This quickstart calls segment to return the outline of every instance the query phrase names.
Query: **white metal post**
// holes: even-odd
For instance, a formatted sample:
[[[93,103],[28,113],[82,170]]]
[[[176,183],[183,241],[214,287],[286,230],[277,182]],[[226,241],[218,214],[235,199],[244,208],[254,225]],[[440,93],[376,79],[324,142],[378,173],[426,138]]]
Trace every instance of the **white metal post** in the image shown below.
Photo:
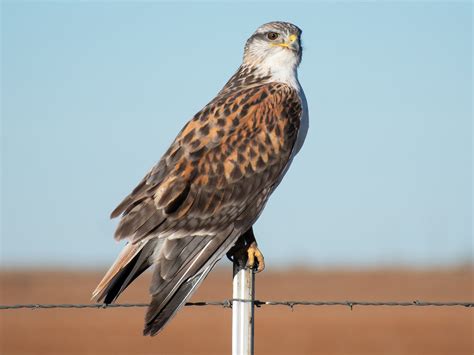
[[[232,317],[232,355],[254,355],[254,322],[255,276],[253,270],[245,267],[246,262],[246,258],[243,260],[234,260],[233,271],[233,290]]]

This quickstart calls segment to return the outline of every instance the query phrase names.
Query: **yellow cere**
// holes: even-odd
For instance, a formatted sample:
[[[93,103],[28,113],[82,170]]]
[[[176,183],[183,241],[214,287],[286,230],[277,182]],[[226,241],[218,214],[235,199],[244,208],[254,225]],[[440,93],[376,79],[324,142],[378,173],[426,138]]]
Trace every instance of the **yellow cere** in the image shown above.
[[[289,42],[279,43],[271,43],[272,46],[279,46],[287,48],[289,48],[289,45],[295,41],[297,40],[297,36],[293,34],[292,34],[288,36],[288,38]]]

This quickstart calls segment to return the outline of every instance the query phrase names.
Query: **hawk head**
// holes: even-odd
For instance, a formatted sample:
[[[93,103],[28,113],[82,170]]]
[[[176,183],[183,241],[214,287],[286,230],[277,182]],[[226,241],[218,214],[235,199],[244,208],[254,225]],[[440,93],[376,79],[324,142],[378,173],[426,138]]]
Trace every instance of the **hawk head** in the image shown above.
[[[246,42],[244,53],[244,64],[248,66],[255,67],[272,72],[284,69],[291,69],[295,70],[301,61],[302,55],[302,49],[300,39],[302,31],[296,26],[290,23],[284,22],[271,22],[260,26]]]

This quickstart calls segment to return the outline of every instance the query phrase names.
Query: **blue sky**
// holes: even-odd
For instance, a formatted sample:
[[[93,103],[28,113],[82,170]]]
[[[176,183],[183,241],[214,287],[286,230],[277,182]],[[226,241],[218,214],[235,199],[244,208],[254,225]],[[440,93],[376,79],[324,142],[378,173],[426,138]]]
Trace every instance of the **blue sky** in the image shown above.
[[[441,3],[418,2],[382,3],[231,3],[87,2],[7,2],[2,2],[2,138],[1,254],[3,266],[52,265],[102,267],[112,261],[122,246],[111,238],[116,222],[108,220],[108,214],[158,160],[184,123],[211,99],[239,66],[245,40],[260,24],[274,20],[292,21],[303,29],[304,54],[299,76],[310,106],[310,130],[303,149],[256,224],[256,234],[269,267],[291,264],[372,266],[398,264],[421,266],[453,264],[470,260],[472,253],[472,3]]]

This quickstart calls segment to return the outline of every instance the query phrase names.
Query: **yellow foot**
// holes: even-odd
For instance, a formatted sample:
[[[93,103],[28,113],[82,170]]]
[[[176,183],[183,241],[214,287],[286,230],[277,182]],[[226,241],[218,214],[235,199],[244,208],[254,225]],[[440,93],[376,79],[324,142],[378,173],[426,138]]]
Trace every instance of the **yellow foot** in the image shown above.
[[[253,269],[255,265],[255,258],[256,260],[258,265],[257,266],[256,273],[263,271],[265,267],[264,259],[263,255],[260,250],[259,250],[256,242],[254,240],[249,246],[247,250],[248,257],[247,266]]]

